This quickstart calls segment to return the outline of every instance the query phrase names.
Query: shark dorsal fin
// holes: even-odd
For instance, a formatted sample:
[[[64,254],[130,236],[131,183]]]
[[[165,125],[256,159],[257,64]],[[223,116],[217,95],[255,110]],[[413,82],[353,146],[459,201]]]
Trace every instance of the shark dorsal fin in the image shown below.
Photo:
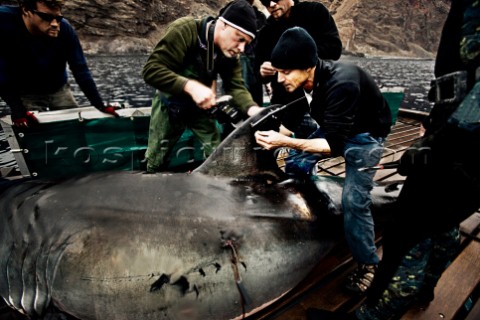
[[[217,148],[204,163],[193,172],[196,172],[210,175],[236,178],[263,175],[272,175],[282,179],[284,173],[278,167],[273,151],[268,151],[264,150],[255,142],[254,133],[258,130],[278,130],[279,126],[278,113],[282,111],[282,107],[278,105],[272,105],[246,120],[231,133]]]

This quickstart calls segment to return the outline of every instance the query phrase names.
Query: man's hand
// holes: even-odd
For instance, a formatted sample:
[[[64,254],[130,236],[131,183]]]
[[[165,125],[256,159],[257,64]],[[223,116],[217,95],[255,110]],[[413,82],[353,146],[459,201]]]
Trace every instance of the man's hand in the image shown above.
[[[286,146],[287,139],[291,139],[278,132],[271,130],[268,131],[256,131],[255,134],[255,138],[257,143],[265,149],[268,150],[276,149],[277,148]]]
[[[184,91],[190,95],[197,106],[204,110],[207,110],[211,108],[216,104],[216,97],[214,91],[210,88],[199,82],[195,80],[188,80],[184,87]]]
[[[287,128],[282,124],[281,126],[280,124],[279,132],[284,135],[290,137],[294,137],[294,132],[290,130]]]
[[[249,107],[247,111],[247,115],[250,116],[252,116],[262,111],[263,109],[264,108],[255,105],[250,107]]]
[[[320,153],[326,155],[330,155],[331,151],[330,147],[326,139],[322,138],[306,139],[299,139],[290,137],[278,132],[270,130],[271,131],[259,131],[255,132],[255,138],[257,143],[264,148],[268,150],[283,147],[291,148],[296,150],[308,152],[313,153]]]
[[[260,70],[260,75],[263,77],[275,76],[276,72],[276,71],[272,66],[271,62],[270,61],[266,61],[261,65]]]
[[[38,120],[33,113],[34,112],[27,111],[25,115],[25,117],[17,118],[12,118],[13,126],[26,128],[25,127],[33,126],[39,123]]]
[[[117,109],[113,106],[109,105],[101,109],[100,110],[100,111],[108,114],[112,115],[117,118],[121,116],[115,111]]]

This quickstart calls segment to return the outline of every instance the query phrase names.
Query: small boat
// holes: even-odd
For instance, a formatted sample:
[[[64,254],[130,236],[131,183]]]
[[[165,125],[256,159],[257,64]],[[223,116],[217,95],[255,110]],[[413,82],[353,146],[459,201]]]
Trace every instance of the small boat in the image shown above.
[[[100,113],[93,108],[82,108],[74,110],[59,111],[37,114],[42,124],[37,128],[31,128],[27,130],[18,130],[12,127],[8,119],[2,119],[1,123],[9,140],[10,145],[23,175],[33,177],[50,177],[67,176],[92,171],[113,170],[117,169],[130,170],[141,166],[142,156],[146,146],[150,108],[128,108],[119,110],[120,118],[111,118]],[[345,244],[340,242],[322,262],[314,268],[308,277],[280,299],[260,311],[250,315],[249,319],[303,319],[306,307],[318,307],[334,310],[348,310],[361,301],[342,292],[341,281],[354,266]],[[436,299],[427,310],[413,310],[401,319],[429,319],[440,314],[452,319],[454,315],[467,314],[469,319],[474,319],[480,305],[478,301],[478,282],[480,278],[477,265],[468,257],[478,257],[478,233],[480,220],[478,212],[462,224],[464,235],[472,235],[477,238],[464,236],[464,250],[449,268],[445,277],[440,283]],[[389,162],[397,160],[405,149],[419,137],[420,117],[425,116],[401,108],[399,104],[394,106],[399,112],[395,114],[395,124],[387,141],[388,152],[384,154],[382,162]],[[344,167],[341,157],[324,160],[318,164],[318,174],[343,177]],[[184,149],[193,152],[195,146],[191,133],[186,132],[175,149],[174,154],[181,155]],[[393,169],[379,170],[376,176],[376,181],[394,181],[400,178]],[[455,281],[455,272],[464,272],[464,277],[470,281],[468,288],[452,285]],[[190,152],[178,165],[188,164],[197,159]],[[0,318],[8,317],[11,311],[0,304]],[[381,229],[376,237],[381,251]],[[4,319],[16,319],[20,316],[16,314]],[[452,303],[441,303],[451,298]],[[466,312],[466,305],[470,300],[470,306]],[[394,94],[390,98],[399,96]],[[34,158],[32,154],[39,154]]]
[[[112,170],[139,170],[143,168],[144,154],[147,147],[150,116],[151,107],[131,108],[125,108],[117,110],[120,117],[116,118],[103,113],[92,107],[81,107],[81,108],[35,113],[39,123],[36,127],[20,128],[13,127],[10,117],[1,118],[0,123],[6,135],[12,153],[18,165],[21,175],[25,177],[44,178],[64,178],[83,173]],[[170,169],[175,170],[184,169],[204,160],[203,153],[201,145],[190,130],[186,130],[179,140],[170,157]]]
[[[39,122],[38,126],[27,128],[19,128],[13,127],[9,116],[0,118],[0,123],[5,133],[12,152],[16,161],[21,175],[25,177],[44,178],[65,178],[84,173],[113,170],[140,170],[145,168],[144,154],[147,148],[151,106],[135,108],[130,107],[117,109],[120,118],[115,118],[99,111],[92,106],[79,108],[45,112],[34,112]],[[180,138],[170,155],[168,169],[172,171],[187,171],[195,168],[205,159],[201,143],[196,139],[191,130],[187,129]],[[382,89],[382,93],[389,104],[392,112],[394,122],[404,96],[404,88],[397,87],[388,89]],[[220,131],[224,127],[218,123]]]

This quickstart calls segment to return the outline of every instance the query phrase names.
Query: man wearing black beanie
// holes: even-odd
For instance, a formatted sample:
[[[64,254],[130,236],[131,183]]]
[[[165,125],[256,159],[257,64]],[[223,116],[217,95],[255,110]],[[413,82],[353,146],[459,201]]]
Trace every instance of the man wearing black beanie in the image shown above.
[[[296,26],[304,28],[312,37],[316,43],[318,55],[322,59],[337,60],[340,58],[342,50],[342,44],[335,21],[329,11],[322,3],[311,1],[285,0],[270,1],[268,0],[260,0],[270,14],[263,28],[259,31],[255,55],[257,60],[257,69],[265,83],[271,83],[272,89],[271,103],[276,104],[284,104],[289,102],[295,100],[296,96],[285,92],[280,84],[276,83],[274,71],[271,67],[271,63],[270,59],[272,51],[283,32],[288,29]]]
[[[319,2],[311,1],[287,0],[260,0],[270,14],[264,26],[258,33],[255,50],[256,67],[260,80],[271,88],[270,103],[275,104],[285,104],[295,100],[302,96],[303,92],[287,92],[276,80],[275,70],[272,68],[270,59],[272,51],[278,40],[285,30],[296,26],[304,28],[314,40],[317,47],[317,53],[320,59],[338,60],[342,52],[342,44],[334,18],[325,5]],[[282,120],[285,127],[294,132],[297,137],[305,138],[319,127],[308,115],[308,105],[304,102],[300,102],[297,106],[304,108],[304,114],[297,113],[299,117],[303,117],[303,121],[298,121],[295,116],[287,112]],[[298,122],[301,125],[293,125]]]
[[[277,74],[277,81],[283,85],[287,92],[302,90],[308,102],[310,115],[321,126],[306,139],[289,137],[274,131],[257,131],[255,135],[257,143],[267,149],[285,147],[297,151],[285,160],[285,170],[287,174],[308,178],[314,170],[316,162],[326,156],[344,156],[346,166],[346,175],[342,198],[345,236],[358,267],[348,279],[346,288],[359,293],[365,292],[371,284],[379,261],[374,241],[374,224],[370,209],[371,198],[370,193],[373,186],[374,172],[358,171],[358,168],[378,165],[383,151],[383,143],[390,130],[392,122],[390,110],[377,85],[369,74],[356,65],[318,59],[315,42],[304,28],[294,27],[284,32],[272,52],[271,63]],[[303,112],[300,107],[292,107],[293,111]]]
[[[272,66],[277,69],[290,70],[296,69],[305,70],[316,65],[318,58],[317,49],[312,37],[307,33],[305,29],[299,27],[295,27],[285,31],[272,51],[271,60]],[[291,90],[285,89],[288,91],[293,91]]]
[[[168,159],[173,148],[186,128],[190,128],[202,144],[205,156],[209,156],[220,142],[220,133],[215,121],[206,111],[216,104],[216,80],[218,74],[222,78],[225,94],[232,96],[231,105],[246,114],[251,115],[260,110],[245,87],[242,78],[239,54],[245,50],[245,46],[256,37],[256,19],[254,11],[250,4],[244,0],[236,0],[223,9],[218,18],[206,17],[199,19],[184,17],[175,21],[170,25],[143,67],[143,76],[146,83],[157,89],[153,99],[147,152],[146,150],[147,171],[151,173],[168,169]]]
[[[452,319],[479,318],[475,309],[452,303],[456,308],[445,308],[443,299],[430,306],[437,292],[447,299],[455,293],[448,290],[453,282],[457,287],[470,280],[461,273],[457,276],[463,280],[448,279],[448,289],[443,292],[434,290],[443,273],[459,253],[461,238],[459,224],[470,217],[474,217],[480,206],[480,174],[479,165],[480,133],[479,118],[480,76],[480,7],[477,0],[451,1],[449,13],[443,27],[436,58],[434,72],[437,79],[432,82],[431,97],[435,105],[424,123],[426,130],[424,136],[407,150],[400,159],[398,173],[407,177],[383,231],[382,242],[383,256],[374,280],[363,303],[348,313],[311,308],[307,310],[307,320],[379,320],[411,318],[413,314],[405,312],[414,307],[413,315],[425,319],[443,318]],[[466,81],[455,81],[464,76]]]

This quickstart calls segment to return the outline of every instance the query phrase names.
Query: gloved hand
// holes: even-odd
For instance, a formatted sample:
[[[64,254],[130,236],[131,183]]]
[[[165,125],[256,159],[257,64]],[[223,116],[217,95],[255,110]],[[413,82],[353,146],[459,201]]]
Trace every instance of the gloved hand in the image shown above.
[[[102,108],[98,108],[100,111],[105,113],[110,114],[117,118],[121,116],[115,111],[116,109],[116,107],[110,105],[106,105],[108,106]]]
[[[39,123],[33,112],[28,111],[25,113],[25,117],[17,118],[12,118],[13,126],[20,127],[29,127],[37,125]]]
[[[116,110],[115,107],[111,106],[108,106],[104,108],[103,112],[110,114],[118,118],[119,117],[121,116],[114,110]]]

